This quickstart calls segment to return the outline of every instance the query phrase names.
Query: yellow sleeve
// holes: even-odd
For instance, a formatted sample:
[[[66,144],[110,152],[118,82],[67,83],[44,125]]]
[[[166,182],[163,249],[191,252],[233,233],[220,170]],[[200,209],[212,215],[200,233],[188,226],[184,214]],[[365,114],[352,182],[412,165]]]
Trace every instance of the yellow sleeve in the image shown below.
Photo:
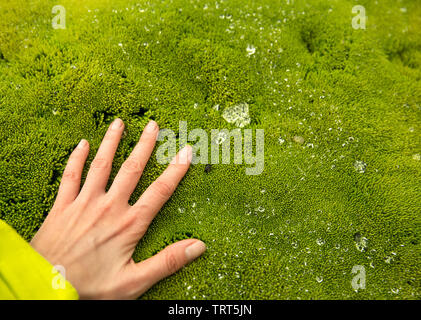
[[[14,229],[0,219],[0,299],[29,299],[34,300],[67,299],[71,300],[78,299],[78,293],[69,282],[64,280],[51,264],[46,260],[23,239],[17,233]]]

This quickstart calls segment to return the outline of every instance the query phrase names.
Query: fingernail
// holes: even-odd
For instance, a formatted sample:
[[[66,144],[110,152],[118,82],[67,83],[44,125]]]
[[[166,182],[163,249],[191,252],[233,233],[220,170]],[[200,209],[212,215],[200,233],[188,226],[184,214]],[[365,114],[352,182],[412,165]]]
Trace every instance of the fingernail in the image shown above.
[[[87,142],[85,139],[81,139],[78,145],[77,146],[78,149],[82,149],[86,146]]]
[[[123,121],[120,119],[118,118],[114,120],[112,124],[112,127],[110,127],[114,130],[118,129],[122,127]]]
[[[192,148],[190,145],[186,145],[180,152],[179,155],[180,163],[182,164],[186,164],[191,162],[192,158]]]
[[[156,130],[157,124],[155,121],[152,120],[150,121],[149,122],[145,128],[145,131],[150,133],[154,132],[155,128]]]
[[[185,252],[187,260],[190,262],[194,260],[204,253],[206,250],[206,246],[203,241],[198,240],[196,241],[185,249]]]

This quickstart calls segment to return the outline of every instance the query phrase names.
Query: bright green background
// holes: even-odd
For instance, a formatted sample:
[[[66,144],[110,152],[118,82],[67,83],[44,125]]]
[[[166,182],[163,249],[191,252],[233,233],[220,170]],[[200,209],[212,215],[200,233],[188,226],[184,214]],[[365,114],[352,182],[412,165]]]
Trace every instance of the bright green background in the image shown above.
[[[113,175],[134,146],[148,119],[155,119],[161,127],[178,131],[178,120],[187,120],[189,128],[234,128],[221,117],[223,109],[242,102],[249,103],[251,123],[247,128],[265,128],[265,170],[260,176],[246,176],[244,165],[214,165],[210,173],[204,173],[204,165],[193,166],[173,197],[160,213],[134,254],[136,261],[150,256],[177,239],[197,237],[206,242],[208,250],[202,258],[150,290],[143,298],[204,298],[345,299],[387,298],[396,299],[421,298],[420,247],[420,197],[421,1],[329,1],[323,0],[291,1],[91,1],[2,1],[0,8],[0,216],[29,241],[52,207],[67,157],[81,138],[89,139],[92,147],[88,163],[92,160],[108,124],[116,117],[121,117],[127,125],[127,134],[122,140],[115,159]],[[165,168],[152,159],[132,200],[136,199],[145,187]],[[352,25],[352,6],[364,4],[368,18],[366,30],[353,30]],[[351,286],[354,265],[364,265],[367,274],[366,289],[355,293]],[[66,30],[55,30],[51,27],[52,7],[57,4],[66,7]],[[366,251],[358,251],[354,240],[360,236],[368,239]],[[366,173],[358,173],[353,166],[356,160],[367,163]],[[256,47],[255,55],[247,56],[247,45]],[[304,137],[304,144],[294,143],[293,136]],[[222,107],[219,111],[212,109],[217,103]],[[280,136],[286,141],[282,145],[277,141]]]

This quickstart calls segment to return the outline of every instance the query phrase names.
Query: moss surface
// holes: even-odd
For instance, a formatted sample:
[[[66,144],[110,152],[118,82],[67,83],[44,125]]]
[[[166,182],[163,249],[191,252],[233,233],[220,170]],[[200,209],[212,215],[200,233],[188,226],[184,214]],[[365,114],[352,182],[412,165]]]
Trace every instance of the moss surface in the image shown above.
[[[347,299],[421,298],[420,206],[421,54],[421,1],[320,0],[294,1],[130,1],[59,1],[66,9],[66,30],[56,30],[51,27],[52,8],[58,1],[11,1],[0,2],[0,216],[28,240],[34,235],[52,206],[68,156],[81,137],[88,139],[93,147],[88,162],[92,160],[107,126],[117,116],[125,120],[127,131],[116,154],[113,175],[133,148],[145,124],[151,119],[177,132],[179,120],[187,120],[189,128],[235,128],[222,118],[223,109],[241,103],[248,103],[251,122],[246,128],[265,128],[265,168],[260,176],[246,176],[243,165],[214,165],[208,173],[202,164],[193,166],[173,197],[159,214],[134,254],[136,260],[149,257],[168,244],[182,238],[197,237],[208,243],[208,250],[202,258],[150,290],[143,298],[202,298]],[[164,168],[153,158],[133,197],[132,202]],[[352,6],[364,4],[368,18],[366,30],[352,29]],[[354,265],[364,265],[367,277],[365,290],[354,291],[351,285]]]

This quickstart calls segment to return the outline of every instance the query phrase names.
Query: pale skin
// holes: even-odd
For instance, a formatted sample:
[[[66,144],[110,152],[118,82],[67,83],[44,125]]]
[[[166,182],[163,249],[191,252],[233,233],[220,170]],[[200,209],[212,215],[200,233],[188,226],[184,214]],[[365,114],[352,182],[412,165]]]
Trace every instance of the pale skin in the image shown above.
[[[55,203],[41,227],[32,240],[30,245],[53,265],[60,265],[65,268],[66,278],[77,290],[81,299],[133,299],[140,296],[156,283],[172,274],[201,255],[207,248],[202,241],[195,239],[182,240],[169,246],[154,256],[137,263],[132,259],[132,255],[139,240],[146,232],[150,224],[161,208],[171,196],[188,169],[192,158],[192,148],[188,146],[181,150],[161,175],[147,188],[134,205],[129,205],[130,196],[135,189],[154,148],[159,129],[157,123],[152,121],[146,126],[135,148],[123,164],[108,191],[106,189],[114,156],[124,129],[124,122],[117,118],[109,127],[88,172],[84,185],[80,188],[83,168],[89,152],[89,143],[82,139],[71,155],[65,168]]]

